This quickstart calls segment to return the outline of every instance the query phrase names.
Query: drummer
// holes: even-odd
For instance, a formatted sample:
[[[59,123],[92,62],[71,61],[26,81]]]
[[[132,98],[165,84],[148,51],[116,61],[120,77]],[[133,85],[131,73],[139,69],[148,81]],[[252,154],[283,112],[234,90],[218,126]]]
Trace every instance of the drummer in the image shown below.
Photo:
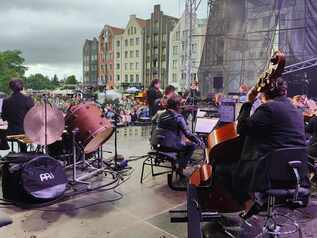
[[[12,93],[8,98],[4,99],[2,109],[2,119],[8,122],[7,134],[10,135],[24,134],[24,129],[23,125],[25,116],[28,111],[34,106],[34,102],[32,98],[23,94],[21,91],[23,90],[23,81],[16,78],[12,78],[9,83],[9,86],[12,91]],[[25,144],[19,142],[20,152],[26,152],[27,148]]]

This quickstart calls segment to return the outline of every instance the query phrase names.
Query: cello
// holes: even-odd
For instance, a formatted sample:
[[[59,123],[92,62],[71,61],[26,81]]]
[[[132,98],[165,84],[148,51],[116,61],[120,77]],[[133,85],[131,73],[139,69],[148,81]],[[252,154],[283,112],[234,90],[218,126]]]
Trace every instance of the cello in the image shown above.
[[[208,135],[208,145],[206,150],[207,158],[201,168],[193,173],[189,181],[191,185],[192,184],[196,186],[207,181],[212,175],[212,163],[213,163],[212,159],[219,161],[223,160],[225,161],[231,159],[226,158],[227,156],[236,158],[236,160],[239,159],[241,152],[242,148],[237,148],[240,146],[242,147],[241,141],[238,140],[239,136],[237,132],[237,122],[227,124],[222,127],[216,129]],[[256,93],[263,92],[269,90],[275,82],[274,78],[275,79],[282,75],[285,65],[285,56],[281,50],[276,50],[270,60],[269,68],[259,76],[255,89]],[[237,143],[238,147],[234,145],[234,142]],[[229,148],[226,148],[226,144],[228,144]],[[229,149],[233,146],[234,150]],[[217,148],[221,146],[221,150]],[[225,150],[228,149],[229,151]]]

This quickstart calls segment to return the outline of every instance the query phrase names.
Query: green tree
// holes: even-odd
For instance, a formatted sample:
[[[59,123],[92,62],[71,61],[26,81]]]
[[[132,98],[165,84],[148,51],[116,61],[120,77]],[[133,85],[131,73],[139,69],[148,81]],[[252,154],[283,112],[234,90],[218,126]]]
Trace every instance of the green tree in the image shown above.
[[[9,51],[4,51],[0,52],[0,90],[5,92],[9,92],[9,89],[8,84],[11,78],[14,77],[23,78],[24,74],[27,69],[27,67],[23,66],[24,60],[25,59],[21,56],[22,52],[18,50],[7,50]]]
[[[53,79],[52,82],[48,77],[43,75],[39,73],[31,75],[25,79],[25,83],[27,88],[35,90],[50,90],[54,89],[59,86],[53,83]]]
[[[53,76],[52,83],[52,84],[56,86],[57,88],[60,84],[60,83],[56,74]]]
[[[76,76],[74,75],[70,75],[70,77],[69,75],[65,81],[65,84],[77,84],[78,83],[76,79]]]

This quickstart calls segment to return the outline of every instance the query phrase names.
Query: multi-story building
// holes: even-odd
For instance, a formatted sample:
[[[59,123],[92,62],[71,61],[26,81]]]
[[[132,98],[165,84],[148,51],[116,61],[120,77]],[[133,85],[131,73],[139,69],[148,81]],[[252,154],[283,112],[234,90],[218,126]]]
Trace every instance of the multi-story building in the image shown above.
[[[83,48],[83,81],[85,85],[93,85],[93,86],[97,84],[98,74],[97,75],[98,69],[97,71],[98,65],[98,41],[95,37],[91,40],[86,39]]]
[[[170,33],[174,28],[178,21],[177,18],[165,15],[161,10],[159,5],[154,5],[154,11],[151,15],[150,19],[146,20],[145,33],[144,32],[143,63],[143,77],[144,87],[148,87],[153,79],[161,79],[161,87],[164,88],[168,83],[169,59],[169,43]]]
[[[169,60],[169,71],[168,84],[172,85],[176,87],[178,91],[184,92],[186,89],[187,60],[188,56],[188,28],[186,22],[186,14],[183,15],[173,30],[170,34],[170,39],[169,47],[170,45]],[[200,62],[204,45],[205,36],[207,27],[207,19],[194,19],[193,29],[192,52],[191,61],[192,59],[192,72],[191,79],[200,81],[197,74]]]
[[[105,25],[99,35],[98,61],[98,84],[101,85],[112,84],[112,81],[113,83],[115,77],[114,72],[114,46],[114,39],[115,35],[119,35],[123,33],[124,29],[113,27],[114,26]]]
[[[123,33],[115,35],[114,40],[114,56],[115,78],[115,83],[116,87],[125,88],[133,86],[140,87],[143,85],[143,63],[144,29],[147,21],[136,17],[136,15],[131,15],[128,23]]]

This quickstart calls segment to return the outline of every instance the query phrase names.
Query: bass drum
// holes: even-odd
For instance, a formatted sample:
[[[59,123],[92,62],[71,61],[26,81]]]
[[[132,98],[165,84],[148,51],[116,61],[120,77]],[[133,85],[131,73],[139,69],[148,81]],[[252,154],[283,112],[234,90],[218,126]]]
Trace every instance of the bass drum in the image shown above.
[[[78,105],[72,106],[69,110],[66,116],[65,120],[67,127],[67,129],[71,134],[73,130],[78,129],[79,131],[77,136],[76,134],[76,139],[80,142],[84,149],[84,152],[87,154],[91,153],[95,151],[112,136],[113,132],[114,132],[112,124],[110,121],[106,119],[102,111],[95,103],[91,102],[85,102]]]

